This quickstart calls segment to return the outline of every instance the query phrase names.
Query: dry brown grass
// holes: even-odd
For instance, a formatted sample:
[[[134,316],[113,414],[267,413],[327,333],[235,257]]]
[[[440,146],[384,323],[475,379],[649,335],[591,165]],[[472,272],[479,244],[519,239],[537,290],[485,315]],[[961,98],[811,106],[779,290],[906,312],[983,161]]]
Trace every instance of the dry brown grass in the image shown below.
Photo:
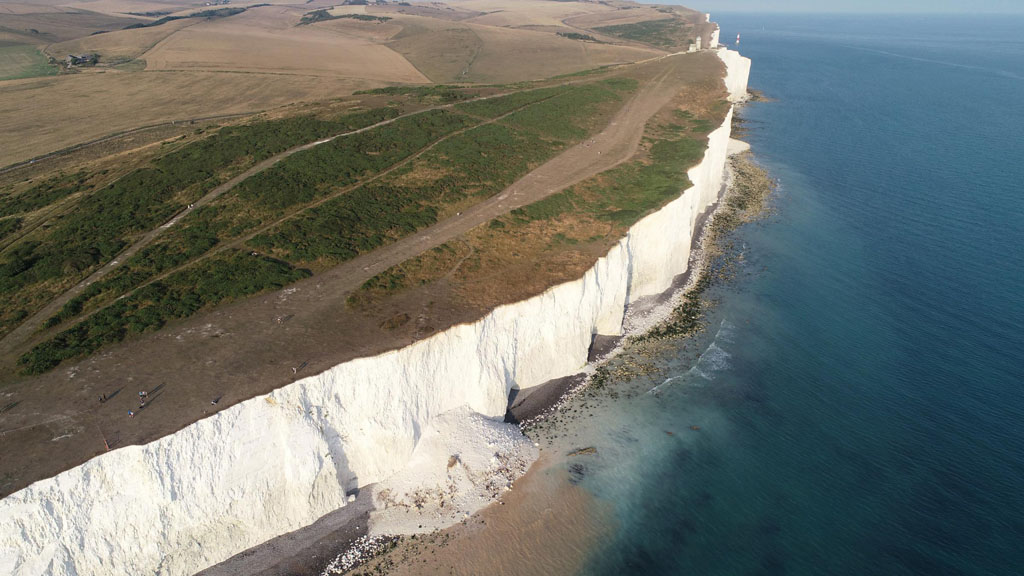
[[[263,72],[341,77],[403,83],[424,83],[429,81],[400,55],[389,48],[357,36],[339,34],[321,26],[296,26],[304,11],[280,7],[263,7],[249,10],[236,16],[203,21],[183,29],[164,40],[143,55],[147,63],[147,70],[189,70]]]
[[[426,284],[444,280],[459,301],[474,308],[485,309],[535,296],[553,285],[581,277],[618,237],[612,233],[622,232],[608,223],[572,216],[568,216],[556,221],[535,222],[510,232],[506,229],[495,230],[486,226],[478,227],[458,240],[427,252],[388,271],[400,277],[404,288],[413,289]],[[356,292],[352,303],[370,310],[380,307],[392,294],[383,285]]]
[[[140,13],[161,11],[180,12],[194,7],[197,3],[193,0],[166,1],[160,0],[80,0],[69,2],[64,2],[60,5],[75,9],[88,10],[101,13],[118,15],[133,12]]]
[[[575,17],[568,20],[567,24],[583,28],[590,29],[598,27],[627,24],[670,18],[668,14],[660,12],[655,7],[645,6],[627,10],[619,10],[611,12],[601,12]]]
[[[54,13],[64,11],[57,6],[61,3],[57,1],[49,1],[41,0],[33,3],[23,2],[14,2],[0,1],[0,14],[8,15],[13,14],[25,14],[50,12]]]
[[[480,25],[466,22],[444,23],[431,19],[398,15],[396,19],[404,28],[388,45],[401,53],[434,82],[506,83],[540,79],[595,68],[606,65],[641,60],[664,54],[657,50],[619,45],[584,43],[557,36],[553,32]]]
[[[115,31],[97,35],[92,35],[51,45],[46,48],[47,53],[57,59],[61,59],[68,54],[95,53],[100,55],[102,63],[137,58],[167,37],[181,29],[196,24],[193,20],[177,20],[159,26]]]
[[[653,49],[605,44],[584,43],[558,36],[548,32],[472,25],[473,32],[482,40],[482,47],[463,78],[471,82],[498,83],[539,79],[614,64],[636,61],[658,56],[664,53]]]
[[[400,53],[420,71],[434,82],[442,83],[456,81],[469,66],[482,45],[480,38],[466,25],[449,23],[430,18],[411,16],[395,17],[404,29],[389,42],[388,46]]]
[[[469,22],[483,25],[513,27],[552,26],[563,26],[564,19],[590,14],[601,14],[609,12],[615,9],[603,4],[584,2],[555,2],[540,0],[524,0],[516,2],[512,10],[507,2],[491,0],[469,0],[465,2],[459,2],[458,6],[485,12],[486,14],[470,19]]]
[[[319,22],[311,26],[315,28],[322,28],[344,36],[352,36],[374,42],[384,42],[391,39],[402,31],[402,25],[391,22],[369,22],[352,19],[339,19]],[[364,6],[344,6],[331,10],[331,14],[354,14],[365,13]]]
[[[116,30],[143,20],[130,16],[114,16],[88,11],[73,10],[46,6],[37,6],[39,11],[32,11],[23,5],[0,4],[0,12],[2,16],[0,27],[18,32],[32,30],[37,30],[32,35],[35,40],[34,44],[41,45],[83,37],[98,31]],[[4,12],[5,7],[10,11]]]
[[[368,13],[392,16],[400,14],[418,16],[452,22],[462,21],[483,15],[480,12],[459,7],[457,3],[442,4],[438,2],[430,4],[422,3],[412,3],[408,6],[392,5],[374,6],[367,10]]]
[[[12,81],[0,83],[0,166],[6,165],[135,127],[193,118],[259,111],[301,101],[327,100],[381,83],[363,82],[343,78],[206,72],[155,72],[121,73],[109,72],[97,74],[82,74]]]

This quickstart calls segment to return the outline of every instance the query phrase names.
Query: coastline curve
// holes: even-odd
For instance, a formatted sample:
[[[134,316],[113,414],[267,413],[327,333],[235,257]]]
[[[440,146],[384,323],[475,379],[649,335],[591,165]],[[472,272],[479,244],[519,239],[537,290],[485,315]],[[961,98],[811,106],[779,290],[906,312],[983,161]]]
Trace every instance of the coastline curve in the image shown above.
[[[723,124],[710,134],[703,160],[688,172],[693,185],[660,210],[637,222],[615,246],[579,279],[554,286],[536,297],[496,308],[479,321],[454,327],[396,351],[351,361],[234,406],[151,443],[113,450],[56,476],[36,482],[0,501],[0,572],[19,576],[153,573],[165,575],[189,575],[266,540],[301,527],[346,504],[352,490],[393,477],[405,468],[424,433],[440,416],[459,410],[492,419],[502,418],[511,388],[528,388],[574,372],[587,363],[588,350],[595,334],[621,334],[626,308],[638,299],[667,290],[676,276],[686,271],[697,218],[716,202],[725,170],[732,115],[731,108]],[[725,82],[732,102],[743,101],[751,61],[727,49],[716,51],[727,67]]]

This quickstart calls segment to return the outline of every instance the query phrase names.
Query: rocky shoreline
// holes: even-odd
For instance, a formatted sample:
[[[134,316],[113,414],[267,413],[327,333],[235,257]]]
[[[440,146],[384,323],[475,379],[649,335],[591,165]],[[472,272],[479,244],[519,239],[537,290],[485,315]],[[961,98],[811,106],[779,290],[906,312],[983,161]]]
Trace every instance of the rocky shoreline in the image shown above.
[[[605,349],[581,373],[552,381],[532,389],[522,396],[511,395],[506,421],[514,422],[541,447],[541,458],[527,473],[527,478],[555,459],[598,455],[593,447],[576,448],[565,455],[550,453],[553,439],[564,435],[571,419],[582,416],[571,405],[580,395],[599,393],[607,381],[629,379],[658,370],[650,359],[667,348],[704,330],[704,313],[711,304],[702,300],[702,295],[713,282],[728,280],[728,265],[722,263],[732,248],[725,245],[729,233],[741,225],[764,217],[770,212],[769,201],[776,184],[762,167],[757,165],[748,147],[739,146],[727,162],[728,175],[718,202],[704,218],[697,231],[688,271],[676,278],[671,289],[640,304],[640,320],[634,318],[625,337],[604,340]],[[340,553],[333,564],[320,572],[321,576],[350,573],[363,575],[399,573],[418,564],[422,556],[441,554],[452,542],[484,528],[491,507],[453,527],[417,537],[389,537],[385,546],[378,540],[357,541],[351,548]],[[567,481],[573,484],[573,467],[569,464]],[[496,504],[503,507],[508,499],[506,494]],[[578,464],[577,474],[585,474],[585,468]],[[531,481],[525,477],[518,482]]]

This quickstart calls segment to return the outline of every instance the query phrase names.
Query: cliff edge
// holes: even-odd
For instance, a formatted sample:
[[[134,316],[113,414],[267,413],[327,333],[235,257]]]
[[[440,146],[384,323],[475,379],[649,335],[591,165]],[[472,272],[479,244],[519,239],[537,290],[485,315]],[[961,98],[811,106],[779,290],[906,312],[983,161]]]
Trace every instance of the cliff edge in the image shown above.
[[[344,363],[260,397],[247,400],[152,443],[114,450],[54,477],[37,482],[0,501],[0,573],[18,575],[144,574],[189,575],[261,542],[309,524],[326,513],[346,505],[350,492],[372,483],[381,483],[396,504],[412,502],[418,490],[429,489],[453,467],[464,470],[457,495],[478,489],[482,497],[463,501],[456,509],[465,515],[487,502],[486,493],[503,487],[486,485],[501,473],[509,484],[536,455],[534,447],[513,427],[501,423],[510,389],[531,387],[575,372],[585,365],[594,334],[619,334],[630,303],[667,290],[676,276],[686,271],[697,218],[715,203],[723,183],[732,115],[731,109],[722,125],[711,133],[702,161],[688,172],[693,185],[657,212],[644,218],[580,279],[555,286],[534,298],[497,308],[475,323],[460,325],[396,351]],[[744,99],[750,60],[722,48],[717,51],[727,68],[725,83],[733,103]],[[461,443],[483,443],[494,457],[488,460]],[[429,474],[409,473],[410,463],[436,471]]]

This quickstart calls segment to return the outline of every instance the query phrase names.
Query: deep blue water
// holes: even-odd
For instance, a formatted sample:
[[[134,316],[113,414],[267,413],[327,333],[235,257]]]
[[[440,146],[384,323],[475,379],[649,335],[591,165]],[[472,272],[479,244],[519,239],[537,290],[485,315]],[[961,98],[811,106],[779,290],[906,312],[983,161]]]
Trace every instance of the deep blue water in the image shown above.
[[[742,52],[753,59],[751,85],[777,101],[751,105],[743,113],[757,158],[781,182],[773,216],[736,233],[743,259],[737,280],[715,289],[707,336],[667,359],[666,373],[631,384],[637,391],[673,377],[655,393],[620,401],[583,485],[614,506],[618,517],[614,537],[593,551],[587,574],[702,575],[1024,574],[1024,17],[864,17],[716,15],[726,40],[742,32]]]

